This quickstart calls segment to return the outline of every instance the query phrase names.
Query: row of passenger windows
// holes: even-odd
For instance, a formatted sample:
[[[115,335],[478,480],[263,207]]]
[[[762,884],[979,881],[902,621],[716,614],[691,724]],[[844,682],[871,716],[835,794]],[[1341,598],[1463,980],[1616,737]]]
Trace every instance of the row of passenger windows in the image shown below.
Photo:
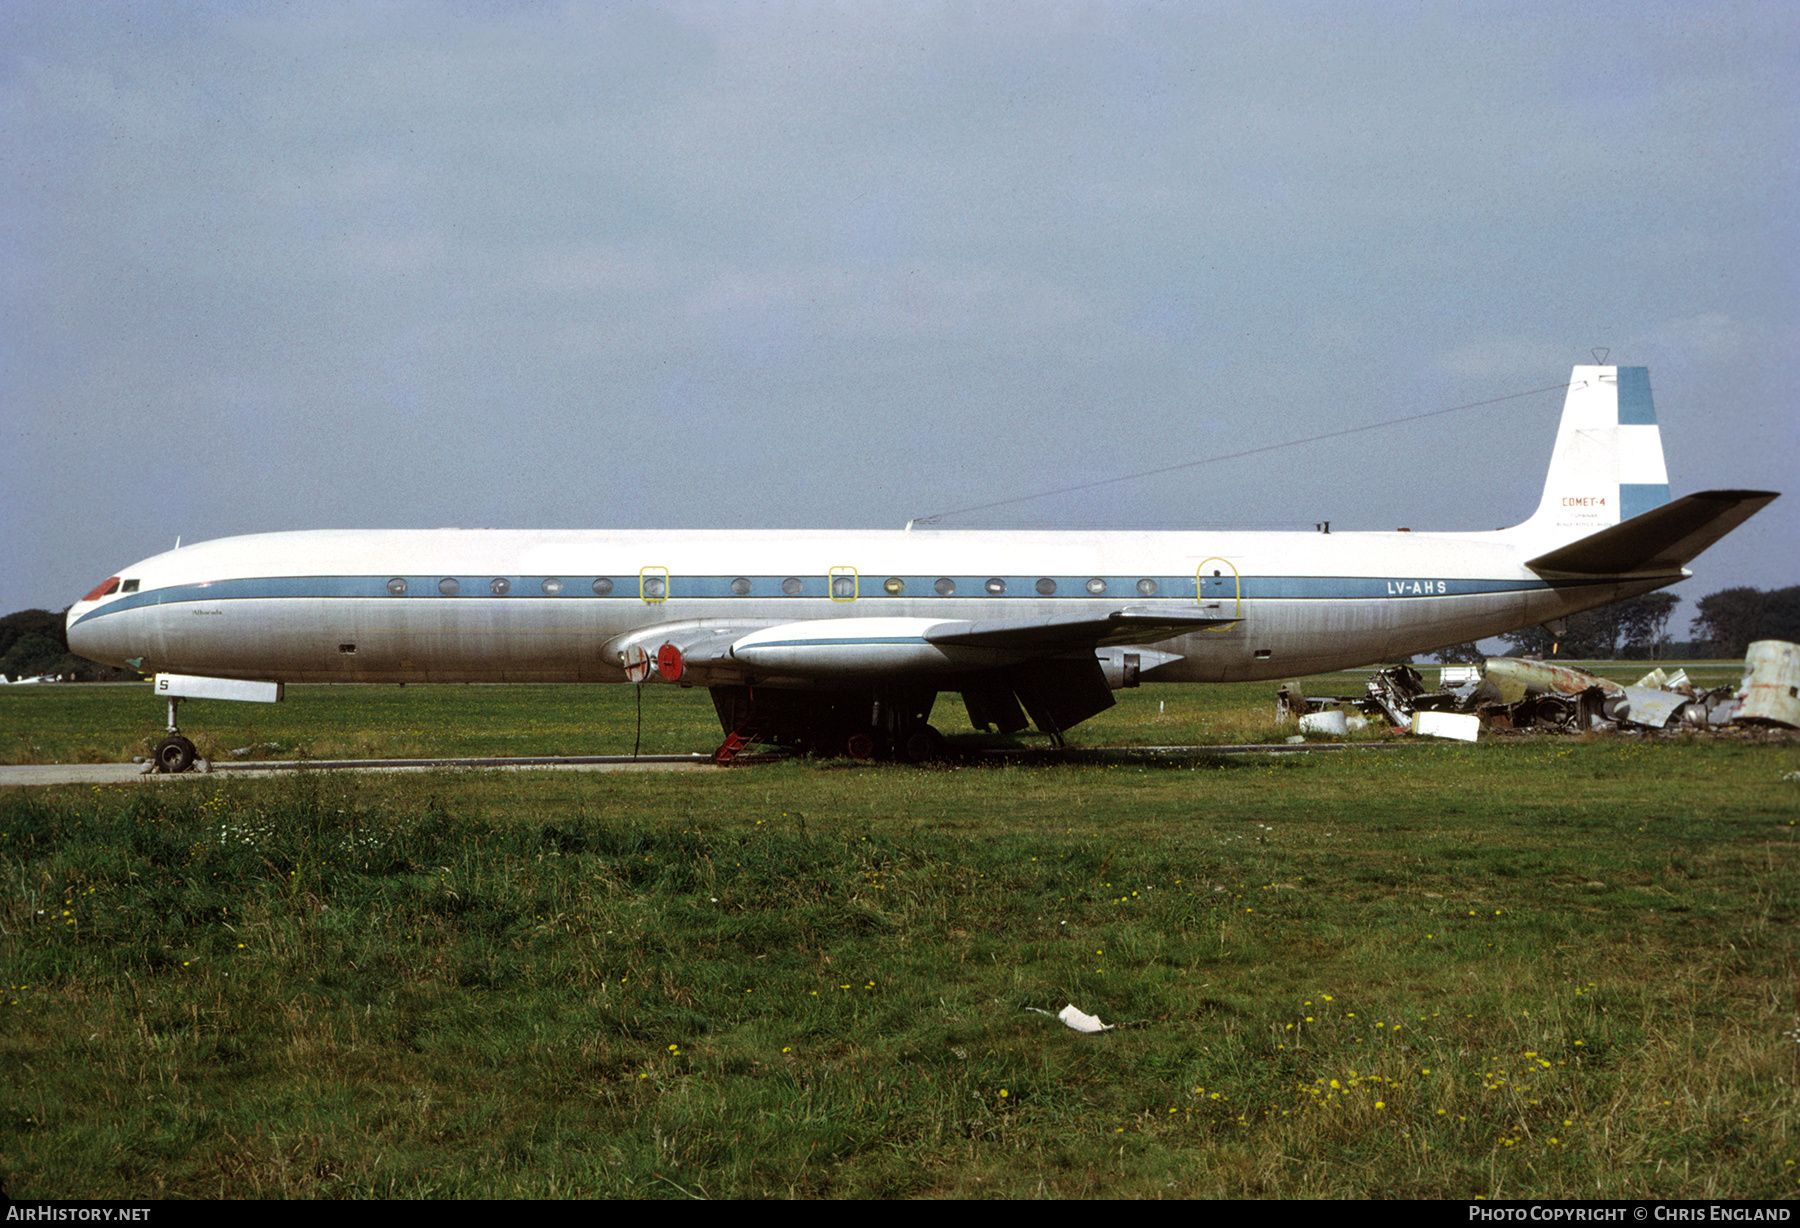
[[[513,588],[512,581],[502,576],[488,581],[488,591],[492,596],[505,596],[511,594]],[[458,578],[448,576],[438,581],[436,586],[439,593],[446,596],[456,596],[461,592],[462,584]],[[555,577],[549,577],[542,580],[539,586],[541,592],[547,596],[558,596],[564,591],[564,581]],[[402,596],[408,593],[410,585],[405,577],[394,577],[387,582],[386,589],[391,595]],[[612,579],[602,577],[594,580],[591,587],[595,595],[608,596],[615,590]],[[650,583],[661,583],[652,579],[646,583],[646,592]]]
[[[858,596],[858,581],[855,575],[835,574],[829,577],[830,595],[837,599],[850,599]],[[646,574],[640,577],[640,593],[646,598],[659,601],[668,595],[667,576]],[[498,576],[487,583],[488,592],[494,596],[507,596],[513,592],[513,581]],[[456,596],[462,592],[462,581],[453,576],[438,580],[437,591],[444,596]],[[557,596],[564,592],[564,581],[554,576],[542,580],[538,588],[545,596]],[[1007,580],[996,577],[985,581],[981,586],[986,595],[1003,596],[1008,590]],[[788,596],[801,596],[805,586],[799,577],[788,577],[780,582],[781,593]],[[752,581],[745,576],[730,580],[729,589],[735,596],[749,596],[753,590]],[[900,577],[890,577],[880,586],[886,595],[899,596],[906,592],[906,582]],[[947,576],[934,581],[933,591],[940,596],[951,596],[957,592],[957,582]],[[591,588],[596,596],[610,596],[614,591],[614,580],[602,576],[592,581]],[[1058,582],[1050,578],[1041,578],[1033,585],[1037,595],[1049,597],[1058,592]],[[403,577],[394,577],[387,582],[386,589],[393,596],[405,596],[409,591],[409,581]],[[1158,582],[1150,577],[1136,581],[1135,590],[1139,596],[1150,597],[1158,592]],[[1108,581],[1097,577],[1085,582],[1087,594],[1098,596],[1108,593]]]

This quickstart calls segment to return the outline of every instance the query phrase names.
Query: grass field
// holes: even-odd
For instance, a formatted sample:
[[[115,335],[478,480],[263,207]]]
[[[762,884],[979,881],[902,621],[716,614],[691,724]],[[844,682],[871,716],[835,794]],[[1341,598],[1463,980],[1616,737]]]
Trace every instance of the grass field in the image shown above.
[[[646,754],[710,752],[723,737],[705,691],[661,685],[642,687],[641,704],[633,688],[590,686],[352,686],[296,685],[280,705],[189,700],[180,711],[181,726],[206,758],[229,763],[240,749],[252,760],[630,754],[636,745]],[[166,708],[146,684],[0,687],[0,763],[121,762],[149,753],[163,732]],[[1276,725],[1272,682],[1216,686],[1154,686],[1114,693],[1119,704],[1071,732],[1073,744],[1093,747],[1279,741],[1294,730]],[[1307,680],[1307,694],[1361,694],[1367,671],[1352,671]],[[933,713],[934,725],[953,737],[969,735],[961,699],[947,694]],[[1695,681],[1710,687],[1738,679],[1742,662],[1688,663]],[[1628,683],[1645,673],[1645,662],[1594,663],[1595,671]],[[1026,744],[1045,744],[1027,733]]]
[[[1800,1193],[1800,783],[1794,742],[1521,738],[1270,760],[1213,755],[928,769],[806,761],[683,776],[482,772],[191,780],[0,794],[0,1176],[12,1198],[192,1196],[1300,1196],[1792,1198]],[[610,688],[295,688],[280,707],[190,704],[183,719],[222,748],[277,741],[285,754],[618,752],[636,735],[634,695]],[[161,716],[144,690],[46,687],[0,697],[17,758],[121,757]],[[1089,745],[1270,739],[1270,686],[1144,689],[1082,731]],[[704,750],[718,737],[704,695],[651,688],[644,697],[644,750]],[[1070,1002],[1120,1027],[1084,1036],[1041,1014]]]

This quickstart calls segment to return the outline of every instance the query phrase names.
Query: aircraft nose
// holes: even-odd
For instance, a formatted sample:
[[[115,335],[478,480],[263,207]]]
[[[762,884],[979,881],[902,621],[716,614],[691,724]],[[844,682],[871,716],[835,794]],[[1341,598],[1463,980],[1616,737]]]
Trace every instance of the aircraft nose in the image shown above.
[[[123,656],[122,618],[85,617],[96,610],[94,604],[83,600],[71,608],[67,616],[65,635],[70,650],[78,656],[106,664],[120,666],[124,665]]]

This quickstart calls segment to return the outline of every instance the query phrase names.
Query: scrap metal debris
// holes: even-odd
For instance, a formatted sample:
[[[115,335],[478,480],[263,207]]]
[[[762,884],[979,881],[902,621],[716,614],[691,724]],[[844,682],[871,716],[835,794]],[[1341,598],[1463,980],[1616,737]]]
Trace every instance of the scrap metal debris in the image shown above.
[[[1800,728],[1800,645],[1780,641],[1767,640],[1752,642],[1748,647],[1743,688],[1744,696],[1742,708],[1737,718],[1741,722],[1775,725],[1787,728]]]
[[[1446,666],[1435,689],[1428,688],[1420,672],[1409,666],[1394,666],[1371,673],[1362,696],[1306,696],[1296,681],[1282,684],[1276,706],[1281,719],[1298,719],[1303,732],[1341,732],[1344,708],[1352,707],[1398,731],[1473,741],[1478,729],[1575,733],[1593,730],[1713,729],[1733,724],[1800,729],[1800,646],[1776,640],[1751,643],[1741,685],[1700,688],[1679,668],[1671,674],[1655,667],[1631,685],[1622,685],[1574,667],[1526,658],[1489,658],[1482,669]]]

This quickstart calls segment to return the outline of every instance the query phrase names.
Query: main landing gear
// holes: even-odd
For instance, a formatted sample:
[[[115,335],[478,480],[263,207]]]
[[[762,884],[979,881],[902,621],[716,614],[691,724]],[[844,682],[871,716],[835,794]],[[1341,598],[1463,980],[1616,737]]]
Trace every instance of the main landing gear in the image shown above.
[[[710,689],[726,739],[713,756],[720,765],[733,761],[751,742],[772,745],[800,754],[868,760],[877,759],[923,763],[943,758],[946,746],[944,736],[927,722],[936,692],[888,688],[878,691],[809,691],[733,686]]]

